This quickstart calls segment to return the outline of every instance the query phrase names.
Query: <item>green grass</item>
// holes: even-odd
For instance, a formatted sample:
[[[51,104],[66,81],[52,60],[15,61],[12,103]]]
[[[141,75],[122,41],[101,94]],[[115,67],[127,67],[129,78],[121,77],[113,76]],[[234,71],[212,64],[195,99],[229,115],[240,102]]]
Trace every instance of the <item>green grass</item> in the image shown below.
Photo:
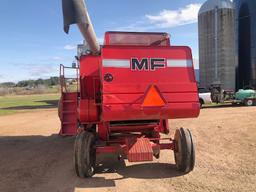
[[[59,94],[43,94],[41,95],[32,95],[12,96],[6,96],[0,97],[0,115],[6,115],[30,110],[34,109],[57,108],[57,104],[59,99]]]
[[[0,116],[13,114],[16,113],[17,113],[17,111],[11,110],[4,110],[0,109]]]

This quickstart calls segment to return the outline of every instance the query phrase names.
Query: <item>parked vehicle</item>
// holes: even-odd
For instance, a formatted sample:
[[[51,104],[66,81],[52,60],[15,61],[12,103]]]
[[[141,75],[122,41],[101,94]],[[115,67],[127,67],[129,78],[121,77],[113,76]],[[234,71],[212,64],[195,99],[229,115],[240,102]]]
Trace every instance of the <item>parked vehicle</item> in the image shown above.
[[[251,106],[256,105],[256,91],[251,89],[246,90],[242,89],[240,89],[235,95],[235,101],[233,102],[237,103],[241,103],[247,106]]]
[[[236,92],[232,90],[225,90],[221,88],[221,84],[213,84],[210,89],[211,90],[211,94],[212,102],[219,103],[225,103],[240,104],[248,106],[251,106],[256,105],[256,91],[252,89],[248,86],[247,88],[241,89],[237,92]]]
[[[201,107],[202,107],[203,104],[210,104],[212,103],[211,94],[211,93],[208,89],[204,88],[198,88],[199,95],[199,99]]]

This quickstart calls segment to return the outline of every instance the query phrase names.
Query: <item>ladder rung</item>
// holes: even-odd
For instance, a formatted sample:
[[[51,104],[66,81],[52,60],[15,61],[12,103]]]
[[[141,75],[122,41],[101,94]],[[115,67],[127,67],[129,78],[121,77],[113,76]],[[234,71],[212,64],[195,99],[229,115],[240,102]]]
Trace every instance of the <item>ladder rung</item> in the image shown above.
[[[64,111],[61,113],[66,114],[73,114],[74,113],[75,115],[76,111]]]
[[[64,122],[61,124],[66,125],[70,125],[78,123],[76,122]]]
[[[75,103],[77,101],[73,100],[63,100],[64,103]]]

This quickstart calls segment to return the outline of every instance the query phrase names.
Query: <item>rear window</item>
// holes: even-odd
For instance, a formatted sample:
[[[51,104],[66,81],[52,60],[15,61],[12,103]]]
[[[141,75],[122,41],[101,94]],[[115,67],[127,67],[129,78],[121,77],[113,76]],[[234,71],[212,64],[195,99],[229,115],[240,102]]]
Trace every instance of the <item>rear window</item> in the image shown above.
[[[199,88],[198,91],[200,93],[209,93],[210,91],[208,89],[204,88]]]

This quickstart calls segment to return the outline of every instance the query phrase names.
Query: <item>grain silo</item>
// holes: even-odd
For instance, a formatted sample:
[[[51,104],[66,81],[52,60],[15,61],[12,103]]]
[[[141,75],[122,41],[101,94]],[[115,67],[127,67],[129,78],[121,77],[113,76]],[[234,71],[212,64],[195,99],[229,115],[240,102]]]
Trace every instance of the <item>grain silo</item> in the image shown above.
[[[237,73],[237,89],[250,86],[256,89],[256,0],[235,0],[236,7],[236,16],[237,26],[236,30],[237,38],[237,56],[238,60]]]
[[[202,6],[199,12],[198,20],[199,24],[199,57],[200,79],[200,86],[205,87],[210,87],[211,84],[220,83],[223,89],[229,89],[234,90],[236,85],[236,70],[235,47],[235,14],[234,7],[232,2],[228,0],[207,0]]]

